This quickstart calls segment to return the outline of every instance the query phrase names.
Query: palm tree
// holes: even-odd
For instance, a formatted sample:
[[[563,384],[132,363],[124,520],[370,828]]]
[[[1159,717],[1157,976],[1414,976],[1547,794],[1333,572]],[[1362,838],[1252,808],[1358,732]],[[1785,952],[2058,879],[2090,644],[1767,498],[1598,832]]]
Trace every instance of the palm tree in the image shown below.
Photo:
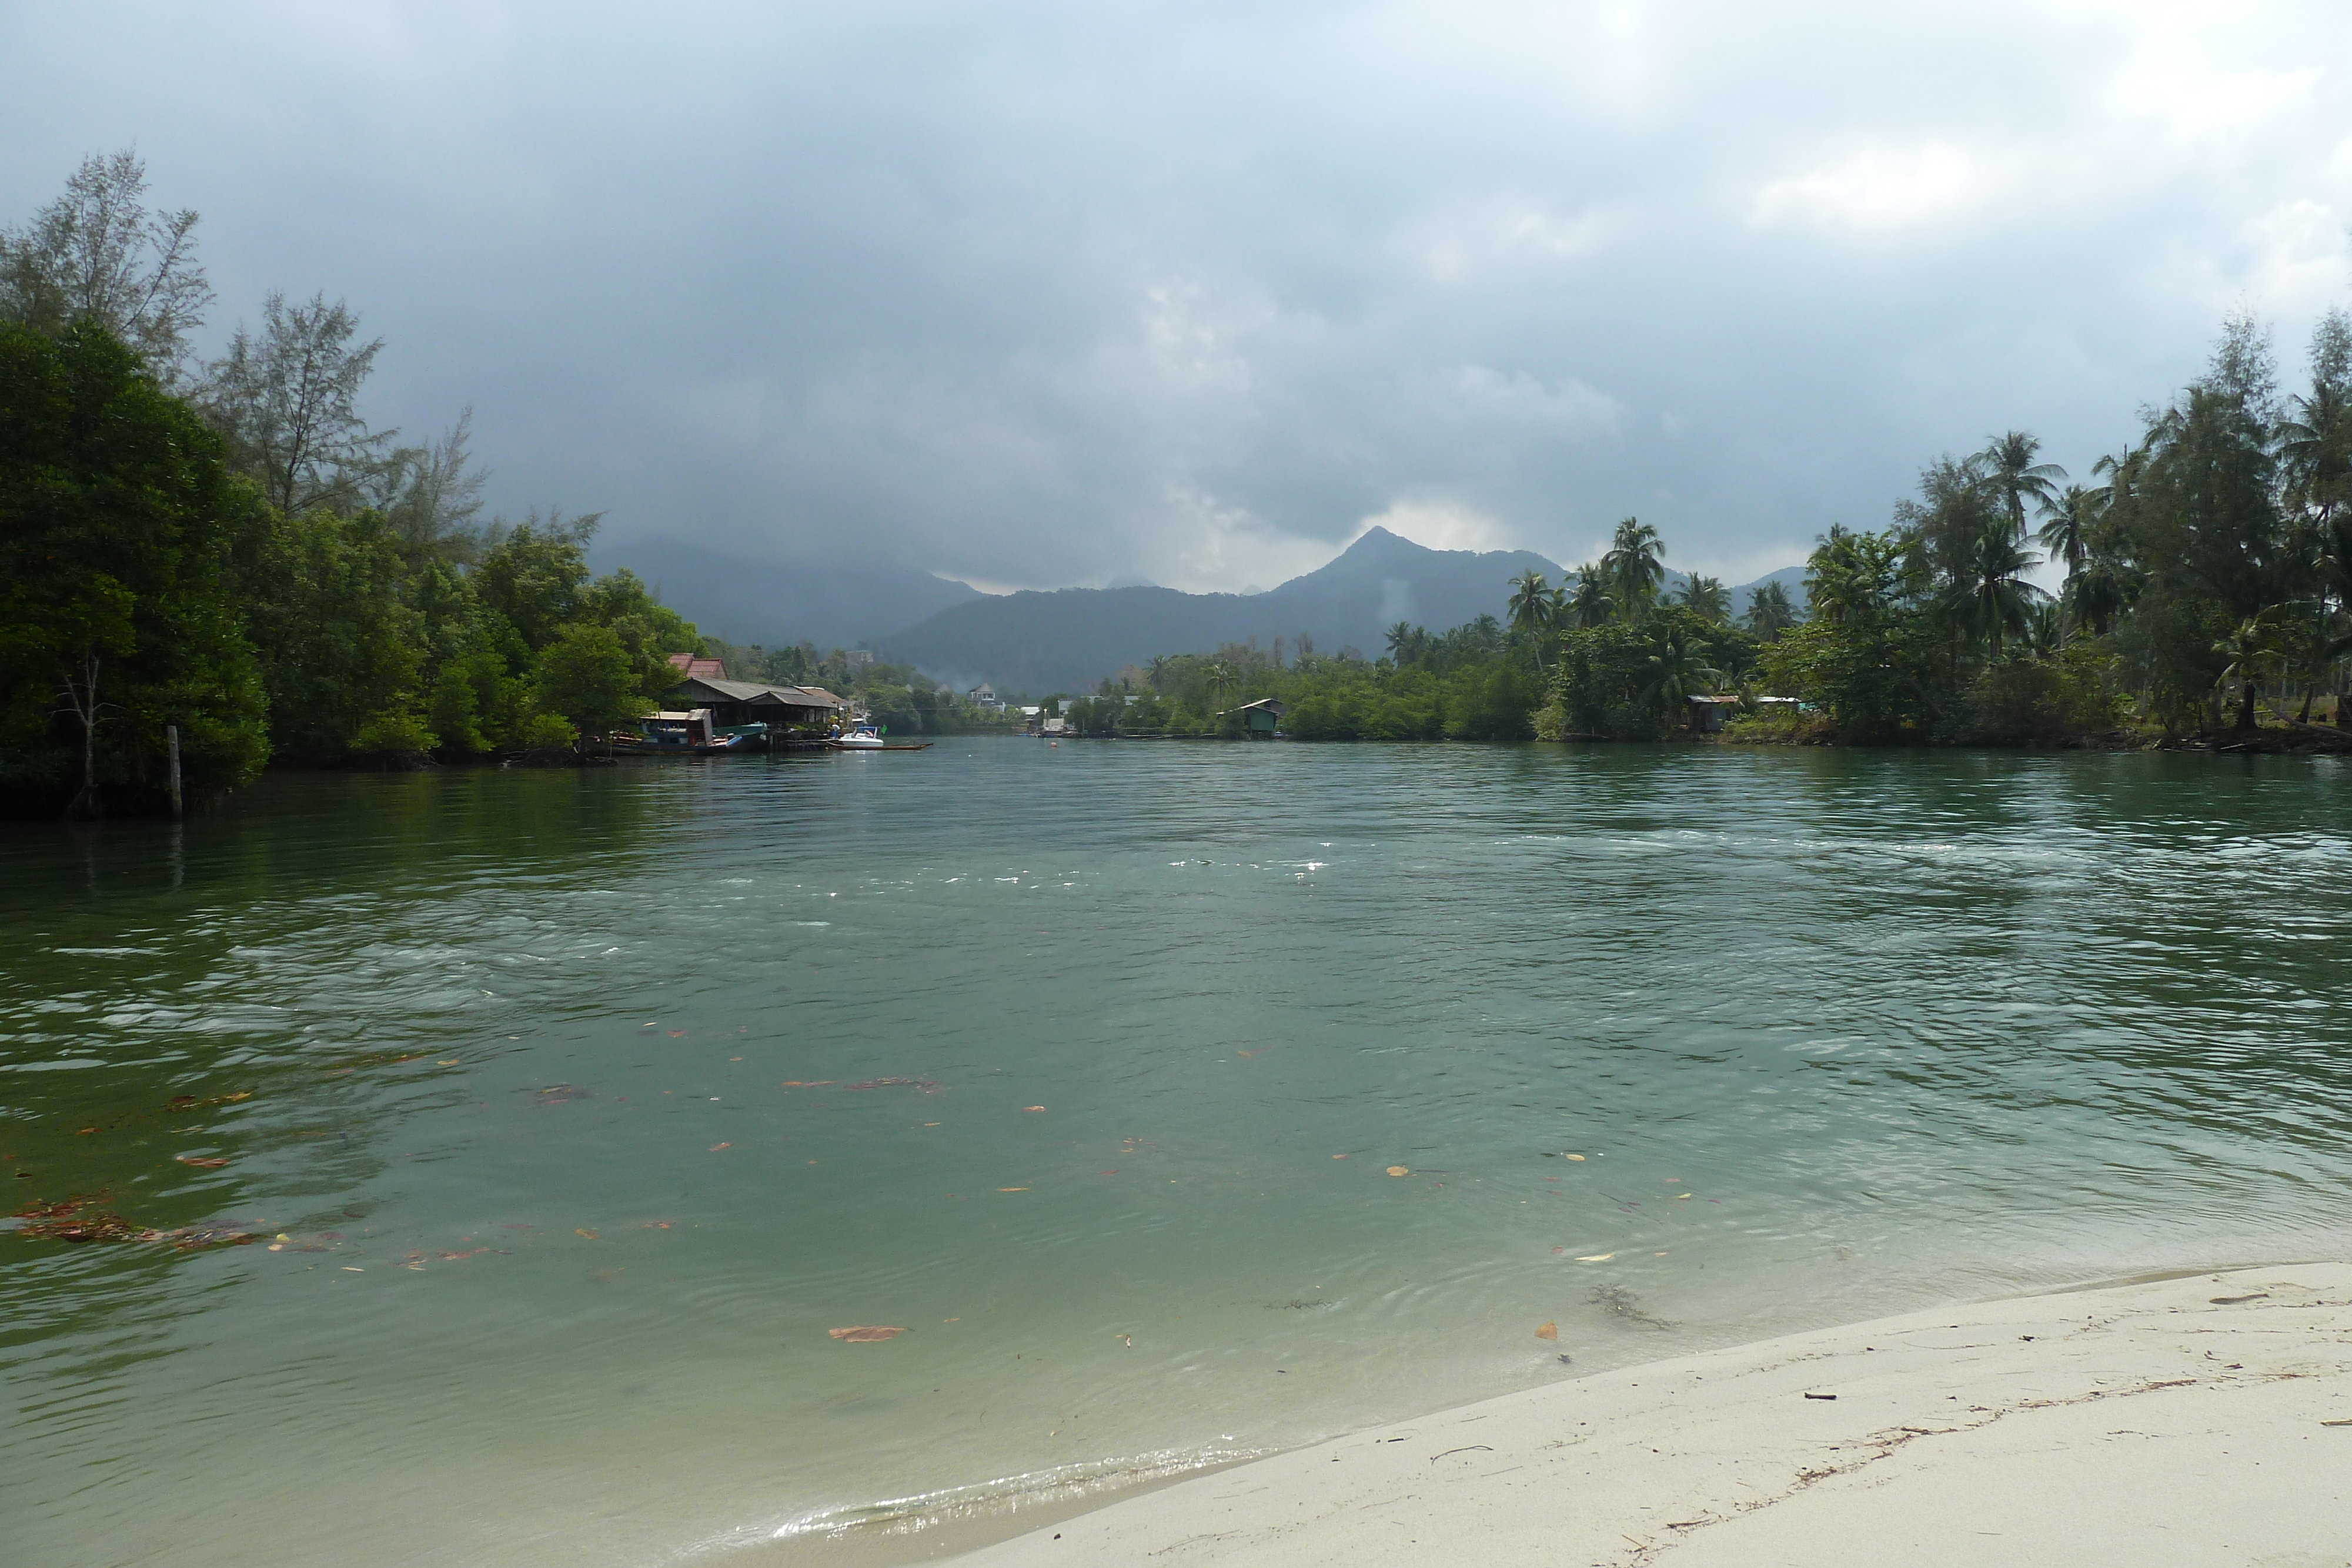
[[[2090,529],[2107,504],[2111,493],[2104,487],[2091,488],[2071,484],[2055,497],[2042,503],[2041,510],[2046,519],[2037,537],[2051,559],[2064,562],[2066,576],[2059,604],[2058,640],[2063,643],[2080,581],[2090,559]]]
[[[1608,579],[1601,568],[1587,563],[1576,569],[1574,588],[1565,601],[1567,617],[1577,628],[1590,630],[1606,623],[1614,614],[1616,601],[1610,591]]]
[[[1797,622],[1794,608],[1782,583],[1768,580],[1755,589],[1744,618],[1746,629],[1760,640],[1768,642],[1775,639]]]
[[[1221,713],[1238,684],[1238,676],[1231,664],[1222,658],[1210,663],[1203,673],[1213,699]]]
[[[1386,630],[1385,636],[1386,649],[1393,663],[1401,667],[1409,661],[1415,641],[1413,625],[1402,620]]]
[[[1510,580],[1509,618],[1512,628],[1528,636],[1533,643],[1539,672],[1543,670],[1542,643],[1555,624],[1556,598],[1544,575],[1530,569]]]
[[[2352,492],[2352,402],[2338,387],[2321,378],[2309,396],[2292,399],[2294,413],[2277,425],[2280,455],[2284,464],[2289,497],[2324,528]]]
[[[2234,631],[2213,645],[2213,652],[2229,661],[2216,683],[2217,691],[2236,681],[2242,695],[2237,728],[2249,731],[2256,727],[2255,709],[2258,691],[2280,655],[2266,612],[2247,617]]]
[[[2052,657],[2063,649],[2067,631],[2066,617],[2063,601],[2044,599],[2030,602],[2026,607],[2025,620],[2020,632],[2020,641],[2028,654],[2039,660]]]
[[[2057,465],[2035,463],[2042,443],[2026,432],[2011,431],[1990,439],[1987,446],[1969,459],[1969,465],[2001,503],[2011,519],[2015,536],[2021,539],[2027,534],[2026,503],[2029,498],[2043,507],[2055,504],[2054,483],[2067,477],[2064,470]]]
[[[1985,643],[1992,658],[1999,659],[2005,636],[2026,630],[2032,602],[2047,595],[2023,576],[2040,559],[2025,549],[2005,518],[1990,523],[1969,545],[1958,576],[1943,595],[1943,608],[1955,622]]]
[[[1617,524],[1610,550],[1603,555],[1601,566],[1614,591],[1620,614],[1637,620],[1654,598],[1665,570],[1660,561],[1664,550],[1656,528],[1630,517]]]
[[[1674,601],[1711,622],[1723,622],[1728,619],[1728,598],[1720,579],[1694,573]]]
[[[1655,638],[1643,663],[1643,692],[1660,713],[1679,713],[1687,723],[1690,696],[1705,694],[1725,681],[1723,672],[1706,664],[1704,646],[1695,642],[1680,628],[1671,628]]]

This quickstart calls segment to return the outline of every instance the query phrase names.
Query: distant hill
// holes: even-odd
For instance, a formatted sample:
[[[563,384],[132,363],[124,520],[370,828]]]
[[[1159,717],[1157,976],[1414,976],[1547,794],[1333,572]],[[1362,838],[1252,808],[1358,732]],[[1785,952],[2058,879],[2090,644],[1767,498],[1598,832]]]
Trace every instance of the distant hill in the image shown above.
[[[1752,581],[1728,590],[1730,612],[1736,620],[1746,613],[1757,590],[1768,582],[1777,582],[1783,588],[1792,606],[1802,615],[1809,604],[1809,597],[1804,582],[1807,573],[1806,566],[1798,565],[1781,569]]]
[[[982,679],[1030,695],[1086,689],[1126,664],[1146,664],[1154,655],[1212,651],[1222,643],[1251,640],[1269,648],[1276,636],[1294,649],[1302,632],[1326,653],[1351,647],[1371,656],[1381,651],[1385,629],[1402,620],[1441,631],[1486,614],[1505,615],[1511,577],[1532,569],[1559,584],[1572,578],[1560,565],[1531,551],[1436,551],[1375,526],[1328,564],[1259,595],[1195,594],[1148,586],[1023,592],[966,601],[880,640],[877,646],[887,657],[913,664],[940,679],[966,685]],[[1747,587],[1734,591],[1735,608],[1745,609]],[[1668,572],[1670,590],[1686,580],[1681,573]]]
[[[738,643],[788,644],[805,639],[823,648],[865,646],[887,628],[914,623],[954,604],[987,597],[967,584],[904,567],[829,561],[804,562],[725,554],[682,540],[656,538],[606,542],[600,539],[590,549],[591,566],[600,573],[625,566],[657,590],[662,601],[709,634]]]
[[[946,678],[985,678],[1008,689],[1034,694],[1087,688],[1127,664],[1143,664],[1158,654],[1211,651],[1222,643],[1255,640],[1267,647],[1277,635],[1292,647],[1303,632],[1324,653],[1350,646],[1377,654],[1384,628],[1401,619],[1440,628],[1504,610],[1508,578],[1529,568],[1557,579],[1560,568],[1533,552],[1437,551],[1374,527],[1327,566],[1260,594],[1193,594],[1155,587],[1024,591],[954,605],[880,642],[882,653]]]

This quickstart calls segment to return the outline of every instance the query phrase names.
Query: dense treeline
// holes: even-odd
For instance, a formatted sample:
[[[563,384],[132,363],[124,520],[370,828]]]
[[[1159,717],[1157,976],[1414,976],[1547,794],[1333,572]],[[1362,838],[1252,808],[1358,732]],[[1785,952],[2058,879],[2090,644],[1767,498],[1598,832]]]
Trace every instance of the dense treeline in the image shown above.
[[[1251,646],[1156,661],[1069,708],[1083,733],[1239,734],[1238,704],[1265,696],[1284,702],[1287,733],[1310,739],[1659,738],[1689,726],[1694,695],[1738,695],[1749,709],[1732,738],[1859,742],[2053,743],[2223,734],[2242,743],[2261,727],[2265,696],[2284,724],[2308,724],[2317,698],[2352,680],[2352,318],[2336,309],[2315,330],[2306,390],[2284,397],[2266,335],[2252,318],[2232,318],[2200,378],[2146,420],[2139,441],[2095,465],[2095,485],[2071,484],[2028,432],[2003,433],[1970,456],[1936,460],[1883,531],[1830,528],[1808,559],[1804,612],[1768,582],[1734,624],[1721,582],[1703,575],[1662,598],[1664,545],[1653,528],[1627,518],[1600,561],[1580,566],[1558,588],[1533,575],[1514,580],[1507,622],[1489,617],[1440,634],[1400,623],[1381,656],[1318,657],[1304,641],[1294,664]],[[2055,594],[2030,576],[2045,559],[2063,574]],[[1768,716],[1754,700],[1765,695],[1794,699]],[[2352,718],[2352,698],[2328,705]]]
[[[1738,683],[1754,669],[1759,646],[1795,620],[1784,590],[1767,584],[1737,625],[1720,580],[1701,574],[1670,598],[1661,598],[1664,547],[1654,528],[1628,518],[1601,563],[1580,568],[1567,588],[1555,588],[1536,573],[1514,580],[1507,621],[1489,614],[1440,633],[1403,622],[1389,628],[1381,654],[1320,654],[1304,636],[1291,663],[1254,644],[1229,644],[1212,654],[1167,657],[1107,683],[1091,697],[1065,705],[1066,716],[1084,734],[1239,735],[1239,705],[1268,696],[1284,705],[1283,729],[1296,738],[1326,740],[1511,740],[1572,736],[1655,738],[1684,720],[1690,696]]]
[[[666,655],[698,647],[695,632],[626,571],[592,579],[584,555],[595,517],[479,523],[481,475],[469,465],[464,416],[440,441],[410,447],[360,418],[355,402],[379,349],[341,302],[268,300],[258,331],[238,330],[220,361],[190,370],[187,338],[212,298],[194,253],[194,214],[150,214],[139,162],[122,153],[86,162],[64,194],[23,228],[0,233],[0,803],[15,810],[139,810],[158,804],[166,781],[167,728],[176,728],[186,788],[201,795],[242,784],[271,758],[316,763],[556,748],[641,713],[676,680]]]
[[[2294,721],[2308,720],[2315,695],[2342,688],[2352,639],[2352,517],[2346,506],[2352,466],[2352,320],[2336,309],[2315,330],[2307,391],[2283,399],[2266,336],[2250,317],[2229,321],[2205,373],[2166,406],[2149,412],[2138,442],[2096,464],[2097,486],[2071,485],[2027,434],[2009,433],[1968,459],[1933,464],[1884,532],[1830,531],[1808,563],[1813,617],[1764,650],[1759,673],[1773,689],[1809,699],[1816,713],[1789,722],[1807,738],[2057,740],[2141,724],[2168,734],[2255,731],[2266,694]],[[2028,543],[2037,539],[2065,575],[2054,596],[2025,576],[2041,560]]]

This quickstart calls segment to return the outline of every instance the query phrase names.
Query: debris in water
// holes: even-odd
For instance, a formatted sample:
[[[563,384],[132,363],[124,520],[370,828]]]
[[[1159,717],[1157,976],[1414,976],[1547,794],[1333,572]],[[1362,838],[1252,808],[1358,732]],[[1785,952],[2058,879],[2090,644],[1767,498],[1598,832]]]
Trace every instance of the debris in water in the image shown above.
[[[1622,1286],[1611,1284],[1598,1287],[1588,1299],[1610,1315],[1624,1321],[1660,1330],[1670,1330],[1677,1326],[1675,1322],[1655,1317],[1646,1312],[1634,1293]]]
[[[911,1331],[905,1327],[876,1325],[831,1328],[827,1331],[830,1337],[835,1340],[854,1343],[876,1343],[887,1341]]]
[[[1409,1167],[1402,1165],[1393,1165],[1386,1167],[1386,1174],[1392,1177],[1402,1177],[1411,1175]]]
[[[1544,1340],[1556,1342],[1559,1338],[1556,1322],[1547,1321],[1535,1331],[1535,1337]]]
[[[226,1166],[230,1163],[227,1158],[215,1156],[200,1156],[183,1155],[174,1157],[177,1162],[193,1166],[204,1168],[218,1168]]]

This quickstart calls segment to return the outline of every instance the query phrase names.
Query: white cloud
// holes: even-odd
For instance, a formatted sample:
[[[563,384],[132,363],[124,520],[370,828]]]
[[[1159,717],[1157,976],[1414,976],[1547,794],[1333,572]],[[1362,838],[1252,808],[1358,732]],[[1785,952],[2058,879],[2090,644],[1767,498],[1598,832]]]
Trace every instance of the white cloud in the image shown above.
[[[1884,231],[1960,221],[1999,196],[2012,183],[1981,152],[1937,140],[1905,148],[1867,147],[1808,171],[1765,183],[1751,200],[1750,211],[1759,224],[1799,221],[1864,231]]]
[[[2297,344],[2318,309],[2352,291],[2341,232],[2352,213],[2352,11],[2336,1],[1988,0],[1962,10],[1822,0],[1783,5],[1407,0],[941,7],[927,0],[649,9],[607,5],[205,10],[132,0],[114,8],[0,7],[0,224],[28,214],[88,151],[136,142],[164,204],[198,206],[224,330],[274,287],[345,296],[389,342],[367,404],[380,423],[429,431],[471,402],[499,506],[605,509],[609,538],[667,533],[781,553],[879,554],[1004,586],[1141,578],[1192,588],[1270,583],[1324,560],[1371,519],[1429,543],[1527,546],[1573,565],[1627,513],[1661,527],[1675,561],[1740,576],[1836,521],[1873,527],[1927,458],[2022,426],[2078,471],[2198,368],[2222,310],[2246,299]]]
[[[1360,533],[1376,526],[1433,549],[1484,551],[1519,548],[1496,519],[1454,502],[1402,501],[1392,504],[1381,513],[1365,518]]]

